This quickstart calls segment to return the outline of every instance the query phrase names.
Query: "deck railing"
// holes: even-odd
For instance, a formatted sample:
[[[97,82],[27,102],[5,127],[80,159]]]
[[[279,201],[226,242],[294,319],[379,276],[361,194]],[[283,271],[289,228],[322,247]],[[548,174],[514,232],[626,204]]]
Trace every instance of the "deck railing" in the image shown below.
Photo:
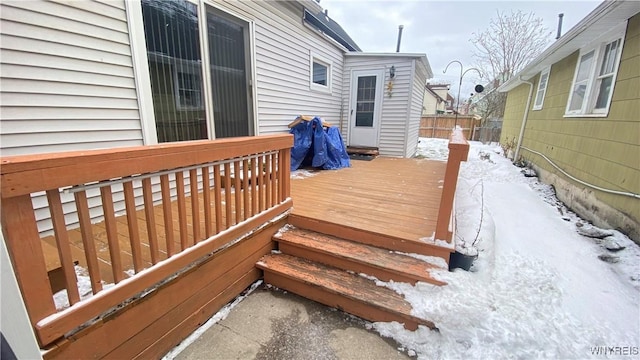
[[[441,240],[451,242],[455,226],[455,218],[454,209],[455,195],[460,167],[460,163],[467,160],[469,149],[469,145],[464,136],[462,128],[458,126],[451,132],[448,145],[449,153],[447,163],[438,216],[436,227],[435,238]]]
[[[290,135],[272,135],[207,141],[198,141],[92,151],[6,157],[1,159],[1,207],[2,228],[24,301],[39,344],[44,346],[88,323],[111,309],[145,292],[199,260],[287,211],[291,207],[290,190],[290,149],[294,141]],[[56,308],[34,209],[31,198],[44,192],[48,203],[57,251],[70,307],[62,310]],[[92,296],[83,299],[78,290],[74,260],[80,260],[87,267]],[[103,219],[109,262],[99,257],[93,227]],[[71,245],[72,224],[80,228],[81,240]],[[125,213],[119,217],[114,206],[123,198]],[[124,269],[122,259],[129,256],[133,269]],[[117,233],[122,221],[126,222],[126,233]],[[107,277],[116,284],[107,288],[104,281]],[[79,247],[82,259],[76,259]]]

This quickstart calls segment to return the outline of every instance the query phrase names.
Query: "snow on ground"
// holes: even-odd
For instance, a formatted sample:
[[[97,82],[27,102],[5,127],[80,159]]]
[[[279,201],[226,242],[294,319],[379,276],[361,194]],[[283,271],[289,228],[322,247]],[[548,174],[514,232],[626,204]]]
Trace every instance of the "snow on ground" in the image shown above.
[[[384,336],[392,337],[421,359],[446,358],[460,359],[477,358],[602,358],[611,357],[638,358],[640,342],[640,248],[620,232],[595,228],[565,208],[556,198],[550,186],[539,183],[535,177],[526,177],[502,155],[500,147],[472,143],[468,162],[462,164],[457,199],[457,248],[469,254],[479,253],[471,271],[438,271],[432,274],[449,284],[443,288],[420,282],[416,286],[400,283],[380,283],[402,293],[413,306],[415,315],[434,321],[440,331],[431,331],[421,326],[416,332],[407,331],[399,323],[374,323],[373,327]],[[447,144],[445,140],[420,138],[419,155],[442,160]],[[614,253],[606,248],[623,248]]]
[[[416,156],[420,158],[425,158],[433,160],[437,160],[446,161],[448,157],[448,150],[447,143],[443,139],[427,138],[419,138],[418,148]]]
[[[77,280],[77,284],[79,293],[81,300],[85,300],[93,296],[90,278],[86,269],[79,265],[75,265],[75,269]],[[64,289],[57,292],[53,295],[55,305],[57,310],[61,310],[70,307],[67,290]],[[111,283],[105,283],[103,280],[102,284],[103,286],[103,291],[115,285]]]

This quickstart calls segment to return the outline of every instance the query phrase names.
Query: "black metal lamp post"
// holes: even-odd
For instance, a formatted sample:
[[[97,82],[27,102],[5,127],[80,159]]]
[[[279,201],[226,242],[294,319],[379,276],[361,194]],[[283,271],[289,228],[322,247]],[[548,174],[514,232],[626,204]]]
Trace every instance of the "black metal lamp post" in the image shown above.
[[[456,107],[455,122],[455,126],[457,126],[457,123],[460,98],[460,92],[463,78],[466,73],[471,70],[475,70],[480,76],[481,79],[483,77],[481,71],[476,68],[470,68],[466,70],[463,71],[463,65],[460,61],[456,60],[452,60],[454,61],[449,62],[443,72],[445,74],[449,66],[453,63],[458,63],[460,66],[460,75],[459,80],[458,95],[456,99]],[[478,88],[476,85],[476,89]]]

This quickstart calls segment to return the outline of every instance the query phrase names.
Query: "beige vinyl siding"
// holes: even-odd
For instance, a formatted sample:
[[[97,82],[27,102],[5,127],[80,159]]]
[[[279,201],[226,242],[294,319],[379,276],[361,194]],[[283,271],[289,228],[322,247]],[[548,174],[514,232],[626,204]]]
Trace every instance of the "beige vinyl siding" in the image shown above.
[[[410,157],[414,156],[417,150],[420,121],[422,110],[427,74],[427,69],[421,61],[414,60],[414,74],[412,92],[409,104],[409,108],[407,133],[406,150],[405,157]]]
[[[411,79],[413,59],[394,56],[384,57],[376,55],[366,56],[351,56],[347,55],[345,63],[344,90],[344,98],[349,100],[349,95],[352,70],[363,70],[384,69],[385,73],[384,78],[380,131],[379,138],[379,148],[380,154],[385,156],[404,157],[407,152],[406,147],[406,130],[408,111],[408,102],[411,97],[412,89]],[[389,70],[390,66],[395,66],[395,77],[393,81],[393,88],[390,97],[387,88],[389,81]],[[344,125],[342,130],[344,139],[348,143],[349,117],[345,115]],[[349,113],[349,101],[345,100],[345,114]]]
[[[430,93],[426,91],[424,93],[423,109],[424,107],[422,114],[426,116],[427,115],[436,114],[437,110],[437,98]]]
[[[0,97],[2,116],[0,146],[3,156],[71,150],[81,150],[120,146],[142,145],[142,136],[126,19],[123,2],[93,3],[89,2],[3,1],[1,7],[1,36],[0,74],[2,82]]]
[[[2,85],[0,91],[0,148],[2,156],[142,145],[143,143],[124,1],[97,2],[91,1],[56,2],[52,1],[2,1],[0,8],[2,34],[0,36],[0,74]],[[40,231],[45,235],[51,228],[46,198],[42,194],[32,197]],[[73,225],[77,220],[71,194],[63,194],[64,208],[68,222]],[[100,198],[90,193],[89,203],[93,215],[99,216]],[[116,212],[125,208],[121,202],[116,202]],[[123,195],[115,191],[114,199],[121,200]]]
[[[303,12],[294,3],[258,1],[254,2],[216,2],[216,6],[222,10],[254,22],[255,26],[255,54],[258,134],[280,133],[288,131],[287,125],[300,114],[317,115],[334,124],[339,122],[342,91],[343,57],[344,50],[335,44],[325,36],[303,24],[302,17]],[[331,62],[332,87],[331,93],[310,90],[310,52]]]

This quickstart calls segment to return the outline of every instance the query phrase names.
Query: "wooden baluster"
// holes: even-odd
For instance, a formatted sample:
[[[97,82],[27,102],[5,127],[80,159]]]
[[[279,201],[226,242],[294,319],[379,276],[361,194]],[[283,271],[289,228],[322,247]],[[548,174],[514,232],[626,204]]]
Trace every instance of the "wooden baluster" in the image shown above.
[[[174,244],[174,235],[172,215],[172,208],[170,190],[170,184],[168,174],[160,175],[161,185],[162,203],[164,220],[166,245],[167,253],[167,257],[171,257],[175,253]]]
[[[224,230],[222,220],[222,210],[221,181],[220,164],[213,165],[214,171],[214,194],[215,212],[216,234]]]
[[[235,223],[241,223],[243,214],[242,209],[243,200],[242,202],[241,178],[240,161],[234,161],[233,166],[234,164],[234,183],[235,205]]]
[[[265,208],[264,186],[265,179],[264,178],[264,156],[259,154],[258,161],[258,168],[257,170],[259,178],[257,185],[258,187],[258,208],[259,212],[263,212]]]
[[[186,201],[184,189],[184,174],[181,170],[175,173],[176,183],[177,198],[178,210],[180,237],[181,251],[185,250],[188,246],[188,233],[186,213]]]
[[[231,182],[231,178],[230,163],[226,162],[224,165],[225,179],[224,178],[225,188],[225,204],[226,228],[233,226],[232,217],[232,204],[231,189],[232,185]]]
[[[271,167],[270,169],[271,163],[271,155],[269,154],[265,156],[265,160],[264,167],[265,167],[264,176],[265,208],[267,209],[271,207]]]
[[[192,217],[193,239],[193,244],[195,244],[202,240],[201,236],[200,221],[199,201],[198,180],[198,176],[197,169],[191,169],[189,173],[190,179],[191,205]]]
[[[211,190],[210,183],[209,166],[202,167],[203,191],[204,208],[205,224],[205,232],[207,238],[211,237],[214,233],[213,232],[213,227],[211,209]]]
[[[279,150],[278,153],[278,170],[279,168],[278,175],[278,200],[279,202],[283,202],[285,200],[283,188],[284,184],[284,180],[283,178],[285,173],[288,173],[288,171],[285,171],[284,165],[284,161],[283,150]]]
[[[92,230],[92,226],[87,199],[86,192],[83,190],[74,193],[75,202],[78,215],[79,222],[83,245],[85,255],[93,294],[95,294],[102,290],[102,282],[96,249]]]
[[[272,173],[270,181],[271,187],[271,206],[275,206],[278,202],[278,197],[277,190],[278,192],[277,174],[278,176],[277,167],[277,157],[275,153],[271,155],[271,165]]]
[[[290,148],[283,149],[279,151],[282,158],[282,167],[281,174],[282,186],[281,184],[282,192],[282,201],[283,201],[290,197],[290,165],[291,167],[290,160],[291,162],[290,155]]]
[[[251,159],[251,196],[252,210],[251,215],[253,216],[257,214],[258,212],[257,185],[257,172],[258,174],[257,165],[257,160],[254,156]]]
[[[105,224],[110,253],[112,273],[114,278],[114,282],[117,283],[124,279],[124,273],[122,267],[122,262],[120,256],[120,251],[114,207],[111,188],[110,184],[100,188],[102,202],[105,220],[104,219]]]
[[[249,161],[245,158],[242,165],[243,173],[242,189],[244,204],[243,209],[244,207],[244,219],[248,219],[251,215],[250,210],[250,205],[249,200],[250,202],[249,189],[249,171],[248,167]]]
[[[145,215],[148,237],[149,244],[151,255],[151,262],[155,265],[159,260],[159,249],[158,244],[153,201],[153,196],[151,182],[151,178],[146,178],[142,180]]]
[[[49,210],[51,214],[51,218],[54,231],[57,248],[66,283],[66,287],[69,301],[71,305],[80,301],[80,297],[77,285],[77,279],[70,246],[69,238],[64,217],[64,213],[60,196],[58,189],[53,189],[46,192],[49,205]]]
[[[132,254],[135,273],[137,273],[143,269],[142,258],[142,254],[136,209],[135,198],[132,181],[123,182],[125,200],[125,204],[129,238]]]
[[[56,312],[53,296],[49,282],[42,248],[30,195],[26,194],[9,198],[3,198],[1,215],[4,240],[14,268],[27,311],[29,315],[31,324],[35,326],[38,321]],[[43,341],[39,340],[41,346]]]

